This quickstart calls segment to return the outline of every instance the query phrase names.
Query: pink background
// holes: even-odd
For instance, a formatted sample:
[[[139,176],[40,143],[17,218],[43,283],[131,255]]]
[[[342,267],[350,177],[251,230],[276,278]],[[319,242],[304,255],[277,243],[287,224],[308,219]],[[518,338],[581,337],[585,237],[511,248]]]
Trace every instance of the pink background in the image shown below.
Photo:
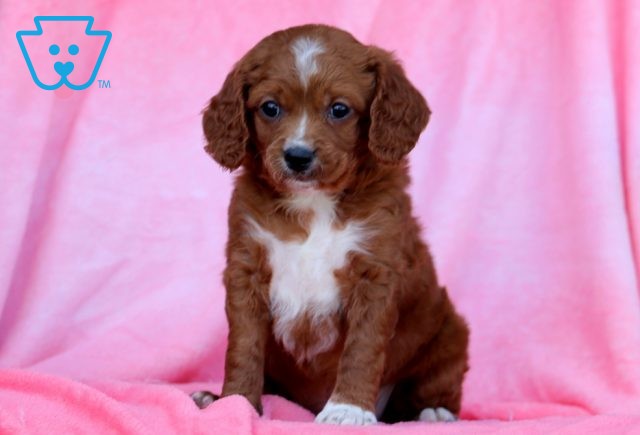
[[[309,413],[279,398],[265,398],[265,417],[259,418],[242,398],[226,398],[201,413],[183,392],[200,386],[219,389],[226,338],[221,276],[231,178],[204,153],[199,113],[237,59],[267,33],[296,24],[320,22],[341,26],[363,41],[394,50],[434,111],[431,122],[411,157],[414,205],[434,254],[441,278],[472,327],[471,368],[465,386],[463,417],[474,421],[430,427],[431,433],[481,433],[492,432],[571,433],[640,431],[640,61],[640,2],[580,0],[408,1],[263,2],[35,1],[4,0],[0,10],[0,433],[120,432],[125,433],[317,433],[328,428],[312,425]],[[99,89],[97,82],[84,92],[43,91],[32,82],[14,32],[35,29],[34,15],[94,15],[96,30],[110,30],[114,35],[97,78],[110,81],[111,89]],[[374,429],[381,432],[422,432],[424,424],[411,423]]]

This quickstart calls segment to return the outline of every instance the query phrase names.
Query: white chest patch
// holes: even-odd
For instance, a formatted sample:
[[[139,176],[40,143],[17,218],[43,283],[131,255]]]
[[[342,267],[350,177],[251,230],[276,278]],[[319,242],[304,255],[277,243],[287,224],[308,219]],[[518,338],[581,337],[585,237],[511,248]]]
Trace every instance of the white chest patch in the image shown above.
[[[324,47],[317,41],[307,37],[302,37],[294,41],[291,47],[292,52],[294,56],[296,69],[301,82],[306,89],[311,76],[317,73],[318,69],[316,59],[317,55],[324,52]]]
[[[340,291],[333,272],[346,266],[348,252],[363,252],[362,244],[365,238],[363,225],[358,222],[351,222],[339,230],[334,228],[335,212],[333,199],[321,192],[301,193],[290,200],[288,206],[291,211],[302,210],[310,210],[313,214],[308,237],[303,241],[283,241],[261,227],[254,221],[250,220],[253,227],[253,236],[267,248],[272,274],[270,289],[270,298],[271,310],[274,320],[274,335],[292,355],[295,351],[301,359],[308,359],[332,347],[338,335],[338,331],[334,327],[329,330],[324,326],[322,335],[306,344],[307,348],[301,350],[295,339],[292,328],[297,320],[306,315],[311,322],[319,325],[340,308]]]

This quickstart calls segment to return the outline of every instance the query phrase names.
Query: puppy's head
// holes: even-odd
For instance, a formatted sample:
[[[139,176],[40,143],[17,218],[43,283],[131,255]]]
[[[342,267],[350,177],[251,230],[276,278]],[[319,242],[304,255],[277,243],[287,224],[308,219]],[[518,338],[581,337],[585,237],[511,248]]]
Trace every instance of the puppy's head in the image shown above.
[[[243,165],[255,171],[278,191],[285,192],[313,188],[336,192],[344,189],[354,180],[358,163],[372,156],[382,164],[398,163],[414,146],[429,117],[429,110],[424,99],[407,79],[402,69],[389,53],[375,47],[362,45],[346,32],[328,26],[308,25],[277,32],[264,39],[241,59],[227,77],[220,92],[213,97],[204,113],[203,125],[207,143],[205,149],[219,164],[231,170]]]

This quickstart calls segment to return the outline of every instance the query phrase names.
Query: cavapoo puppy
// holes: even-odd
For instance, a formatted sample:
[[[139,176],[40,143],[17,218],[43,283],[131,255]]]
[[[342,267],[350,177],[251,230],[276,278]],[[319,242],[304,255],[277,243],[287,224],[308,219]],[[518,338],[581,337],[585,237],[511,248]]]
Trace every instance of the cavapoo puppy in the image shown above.
[[[235,66],[204,112],[203,123],[207,153],[228,170],[240,169],[229,208],[227,262],[224,277],[229,334],[222,396],[244,395],[260,413],[262,392],[279,394],[317,413],[316,422],[342,424],[365,424],[411,420],[454,421],[460,409],[462,383],[467,368],[468,329],[463,318],[456,313],[445,288],[439,284],[428,248],[422,241],[406,189],[409,182],[406,154],[414,147],[431,114],[426,103],[391,54],[377,47],[364,45],[342,30],[322,25],[305,25],[273,33],[255,46]],[[202,408],[216,398],[206,391],[191,395]]]

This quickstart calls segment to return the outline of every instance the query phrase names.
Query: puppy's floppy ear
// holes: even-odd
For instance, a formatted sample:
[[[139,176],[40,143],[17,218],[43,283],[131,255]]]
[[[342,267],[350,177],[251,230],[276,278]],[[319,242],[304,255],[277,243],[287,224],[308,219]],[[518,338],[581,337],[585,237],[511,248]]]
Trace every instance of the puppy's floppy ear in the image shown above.
[[[227,77],[219,93],[211,99],[210,103],[203,113],[203,128],[207,143],[205,150],[221,165],[231,170],[238,168],[241,164],[245,156],[249,137],[249,130],[247,125],[245,112],[244,91],[245,84],[242,75],[240,62]]]
[[[376,47],[369,47],[370,53],[369,68],[376,73],[376,85],[375,94],[370,108],[369,149],[378,159],[386,163],[394,163],[399,161],[413,149],[421,133],[426,126],[431,113],[424,98],[414,86],[408,80],[401,66],[390,53]]]

